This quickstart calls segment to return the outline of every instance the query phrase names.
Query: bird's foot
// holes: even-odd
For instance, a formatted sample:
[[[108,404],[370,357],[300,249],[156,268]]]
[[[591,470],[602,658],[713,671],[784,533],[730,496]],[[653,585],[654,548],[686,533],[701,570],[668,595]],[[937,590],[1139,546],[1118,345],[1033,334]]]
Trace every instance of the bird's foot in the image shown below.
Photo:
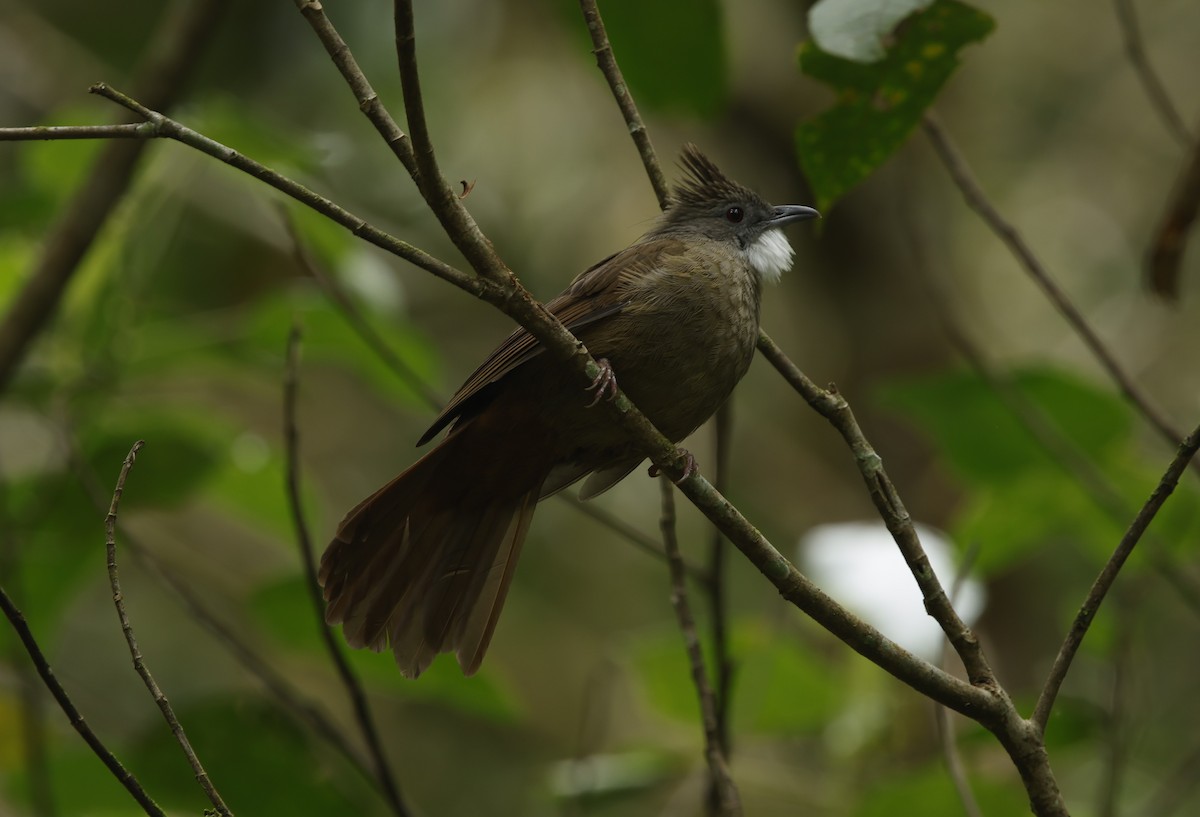
[[[596,360],[600,370],[586,391],[594,391],[595,395],[591,402],[586,405],[590,408],[598,404],[601,399],[606,397],[610,400],[615,399],[617,392],[617,385],[615,373],[610,363],[603,357]]]
[[[679,483],[694,475],[699,470],[695,459],[688,449],[678,448],[680,454],[684,459],[684,466],[683,473],[678,480],[674,480],[675,484]],[[657,465],[651,465],[648,471],[649,476],[656,477],[660,475],[661,471]]]

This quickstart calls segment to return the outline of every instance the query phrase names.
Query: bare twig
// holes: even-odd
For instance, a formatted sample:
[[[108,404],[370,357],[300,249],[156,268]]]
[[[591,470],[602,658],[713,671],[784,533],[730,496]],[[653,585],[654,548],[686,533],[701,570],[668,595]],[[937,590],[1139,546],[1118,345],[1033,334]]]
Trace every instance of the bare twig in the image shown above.
[[[727,761],[731,755],[729,717],[732,701],[732,687],[734,664],[730,654],[728,627],[727,584],[725,571],[728,545],[720,530],[714,529],[710,543],[705,587],[710,609],[715,686],[716,722],[720,748]],[[721,493],[726,493],[729,482],[729,465],[732,434],[732,402],[726,402],[718,411],[715,417],[714,488]]]
[[[11,643],[10,665],[16,677],[20,702],[21,745],[26,774],[28,780],[32,813],[38,817],[54,817],[56,809],[47,748],[45,692],[37,678],[35,668],[26,660],[17,644]],[[20,569],[20,550],[14,522],[7,499],[12,494],[0,483],[0,549],[0,586],[7,586],[16,602],[20,602],[24,596],[22,576]]]
[[[0,325],[0,392],[4,392],[33,341],[51,318],[73,274],[129,186],[146,144],[138,139],[112,140],[97,156],[88,175],[41,242],[43,249],[26,283],[13,300]],[[150,49],[137,73],[134,83],[137,95],[154,108],[169,109],[176,102],[209,43],[228,0],[194,0],[188,3],[170,6],[156,32],[148,39]],[[50,138],[43,133],[25,137],[39,139]],[[80,138],[73,136],[57,136],[53,138]]]
[[[197,781],[216,810],[224,817],[232,817],[232,813],[221,798],[190,743],[182,726],[179,722],[168,699],[152,676],[140,652],[124,603],[117,566],[115,532],[118,508],[128,475],[144,442],[140,440],[133,445],[123,462],[105,521],[105,529],[108,572],[114,605],[136,670],[154,699],[193,771]]]
[[[739,793],[729,773],[726,757],[721,749],[714,696],[705,667],[699,639],[687,596],[684,565],[677,539],[675,525],[674,487],[668,478],[660,477],[662,496],[662,512],[660,523],[671,578],[671,600],[681,630],[683,634],[693,682],[698,696],[712,792],[716,795],[710,801],[710,813],[734,817],[742,813]]]
[[[1151,64],[1145,50],[1136,11],[1133,0],[1114,0],[1115,11],[1128,57],[1150,102],[1171,135],[1185,148],[1190,147],[1194,139],[1178,110],[1173,103],[1161,79]]]
[[[300,332],[299,326],[293,326],[288,339],[283,403],[287,496],[301,554],[308,593],[313,605],[318,631],[350,699],[361,731],[374,765],[376,776],[393,811],[399,817],[408,817],[411,813],[404,801],[386,758],[365,691],[346,658],[332,630],[325,623],[323,598],[316,570],[316,557],[303,512],[299,486],[299,435],[296,420],[296,402]]]
[[[415,27],[411,0],[394,0],[394,23],[397,54],[403,97],[417,170],[414,180],[423,197],[449,237],[478,275],[495,282],[507,282],[516,286],[517,279],[500,258],[465,206],[462,199],[442,174],[437,162],[424,108],[416,54]]]
[[[165,813],[150,796],[132,773],[128,771],[94,733],[59,682],[29,628],[24,616],[4,590],[0,587],[0,606],[26,650],[36,670],[73,727],[97,756],[146,813],[152,817],[166,817]]]
[[[212,635],[216,642],[265,687],[274,702],[292,713],[318,736],[335,748],[363,777],[376,787],[381,786],[372,771],[366,768],[364,760],[318,705],[303,698],[262,656],[262,651],[246,643],[235,631],[211,611],[189,584],[163,565],[139,539],[123,527],[118,520],[117,529],[121,534],[125,545],[149,572],[174,594],[175,598],[198,624]],[[95,475],[81,456],[77,440],[68,432],[65,436],[70,464],[84,490],[101,513],[105,510],[105,499]]]
[[[1175,429],[1141,391],[1067,295],[1052,278],[1016,228],[997,211],[978,184],[965,160],[932,113],[927,113],[922,120],[924,130],[940,159],[971,209],[975,211],[1005,244],[1072,328],[1124,395],[1163,438],[1173,446],[1177,446],[1184,435]]]
[[[359,217],[309,189],[226,146],[190,129],[103,83],[92,85],[91,91],[141,115],[151,126],[144,131],[147,138],[168,138],[182,143],[248,174],[327,217],[360,238],[429,272],[478,297],[487,297],[490,291],[485,282],[458,270],[415,247],[372,226]]]
[[[4,128],[0,129],[0,142],[11,141],[63,140],[144,138],[145,123],[85,126],[41,126]]]
[[[417,165],[410,140],[401,130],[361,70],[348,46],[326,16],[321,3],[316,0],[295,0],[297,7],[308,22],[358,101],[360,110],[376,129],[414,180],[418,177]]]
[[[595,0],[580,0],[580,6],[591,37],[598,66],[607,81],[639,153],[660,207],[665,208],[670,199],[669,189],[646,128],[625,82],[615,57]]]
[[[1163,297],[1174,300],[1178,295],[1180,268],[1190,233],[1200,212],[1200,139],[1196,139],[1186,160],[1187,164],[1168,202],[1150,249],[1148,264],[1148,276],[1152,290]]]
[[[809,404],[839,431],[852,451],[873,502],[900,549],[922,592],[927,611],[939,624],[962,661],[973,684],[996,686],[995,678],[976,636],[957,614],[930,565],[908,513],[883,467],[882,460],[862,433],[847,402],[835,389],[825,390],[819,388],[800,371],[765,332],[760,332],[758,347],[760,352]]]
[[[1125,562],[1168,497],[1173,491],[1180,476],[1200,447],[1200,427],[1197,427],[1181,444],[1174,459],[1147,501],[1142,507],[1092,586],[1069,630],[1051,669],[1036,704],[1031,723],[1040,731],[1044,732],[1052,707],[1077,651],[1094,617]]]
[[[958,748],[953,720],[948,709],[938,704],[934,704],[935,722],[942,751],[950,777],[966,817],[982,817],[982,813],[974,794]],[[979,542],[973,542],[964,554],[956,572],[949,594],[952,603],[958,601],[962,587],[966,582],[980,551]],[[945,655],[944,641],[938,666],[944,665]]]

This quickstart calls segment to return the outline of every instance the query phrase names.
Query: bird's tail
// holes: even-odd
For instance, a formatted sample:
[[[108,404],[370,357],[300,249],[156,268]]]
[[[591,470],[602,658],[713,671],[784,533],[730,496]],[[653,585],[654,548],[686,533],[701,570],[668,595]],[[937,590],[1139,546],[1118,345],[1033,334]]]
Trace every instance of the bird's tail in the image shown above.
[[[491,639],[545,478],[545,470],[530,462],[527,451],[515,468],[488,473],[491,455],[476,463],[480,450],[477,430],[469,424],[456,429],[443,443],[345,515],[322,559],[319,576],[327,603],[326,620],[330,625],[342,624],[348,644],[380,651],[390,647],[404,676],[416,678],[439,653],[453,651],[467,676],[478,670]]]

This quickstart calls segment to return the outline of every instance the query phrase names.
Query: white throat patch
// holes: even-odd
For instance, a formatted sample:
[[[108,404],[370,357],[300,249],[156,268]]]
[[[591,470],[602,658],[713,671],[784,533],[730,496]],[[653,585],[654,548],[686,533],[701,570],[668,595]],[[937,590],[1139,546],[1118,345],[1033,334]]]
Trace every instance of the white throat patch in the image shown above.
[[[782,273],[791,268],[794,251],[781,229],[768,229],[743,251],[749,263],[761,278],[772,283],[778,281]]]

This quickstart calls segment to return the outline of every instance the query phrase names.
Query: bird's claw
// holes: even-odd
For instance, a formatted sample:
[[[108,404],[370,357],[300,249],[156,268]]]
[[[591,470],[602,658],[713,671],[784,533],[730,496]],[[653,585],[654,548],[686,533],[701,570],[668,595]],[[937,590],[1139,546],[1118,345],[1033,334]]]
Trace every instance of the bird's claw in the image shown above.
[[[596,361],[600,370],[586,391],[594,391],[595,395],[591,402],[586,405],[590,408],[598,404],[601,399],[606,397],[610,400],[614,399],[617,393],[617,386],[615,372],[606,358],[600,358]]]
[[[694,457],[687,449],[677,449],[684,460],[683,474],[678,479],[673,481],[677,484],[696,474],[698,470],[698,466]],[[661,471],[658,466],[652,464],[648,470],[649,476],[656,477],[660,475]]]

